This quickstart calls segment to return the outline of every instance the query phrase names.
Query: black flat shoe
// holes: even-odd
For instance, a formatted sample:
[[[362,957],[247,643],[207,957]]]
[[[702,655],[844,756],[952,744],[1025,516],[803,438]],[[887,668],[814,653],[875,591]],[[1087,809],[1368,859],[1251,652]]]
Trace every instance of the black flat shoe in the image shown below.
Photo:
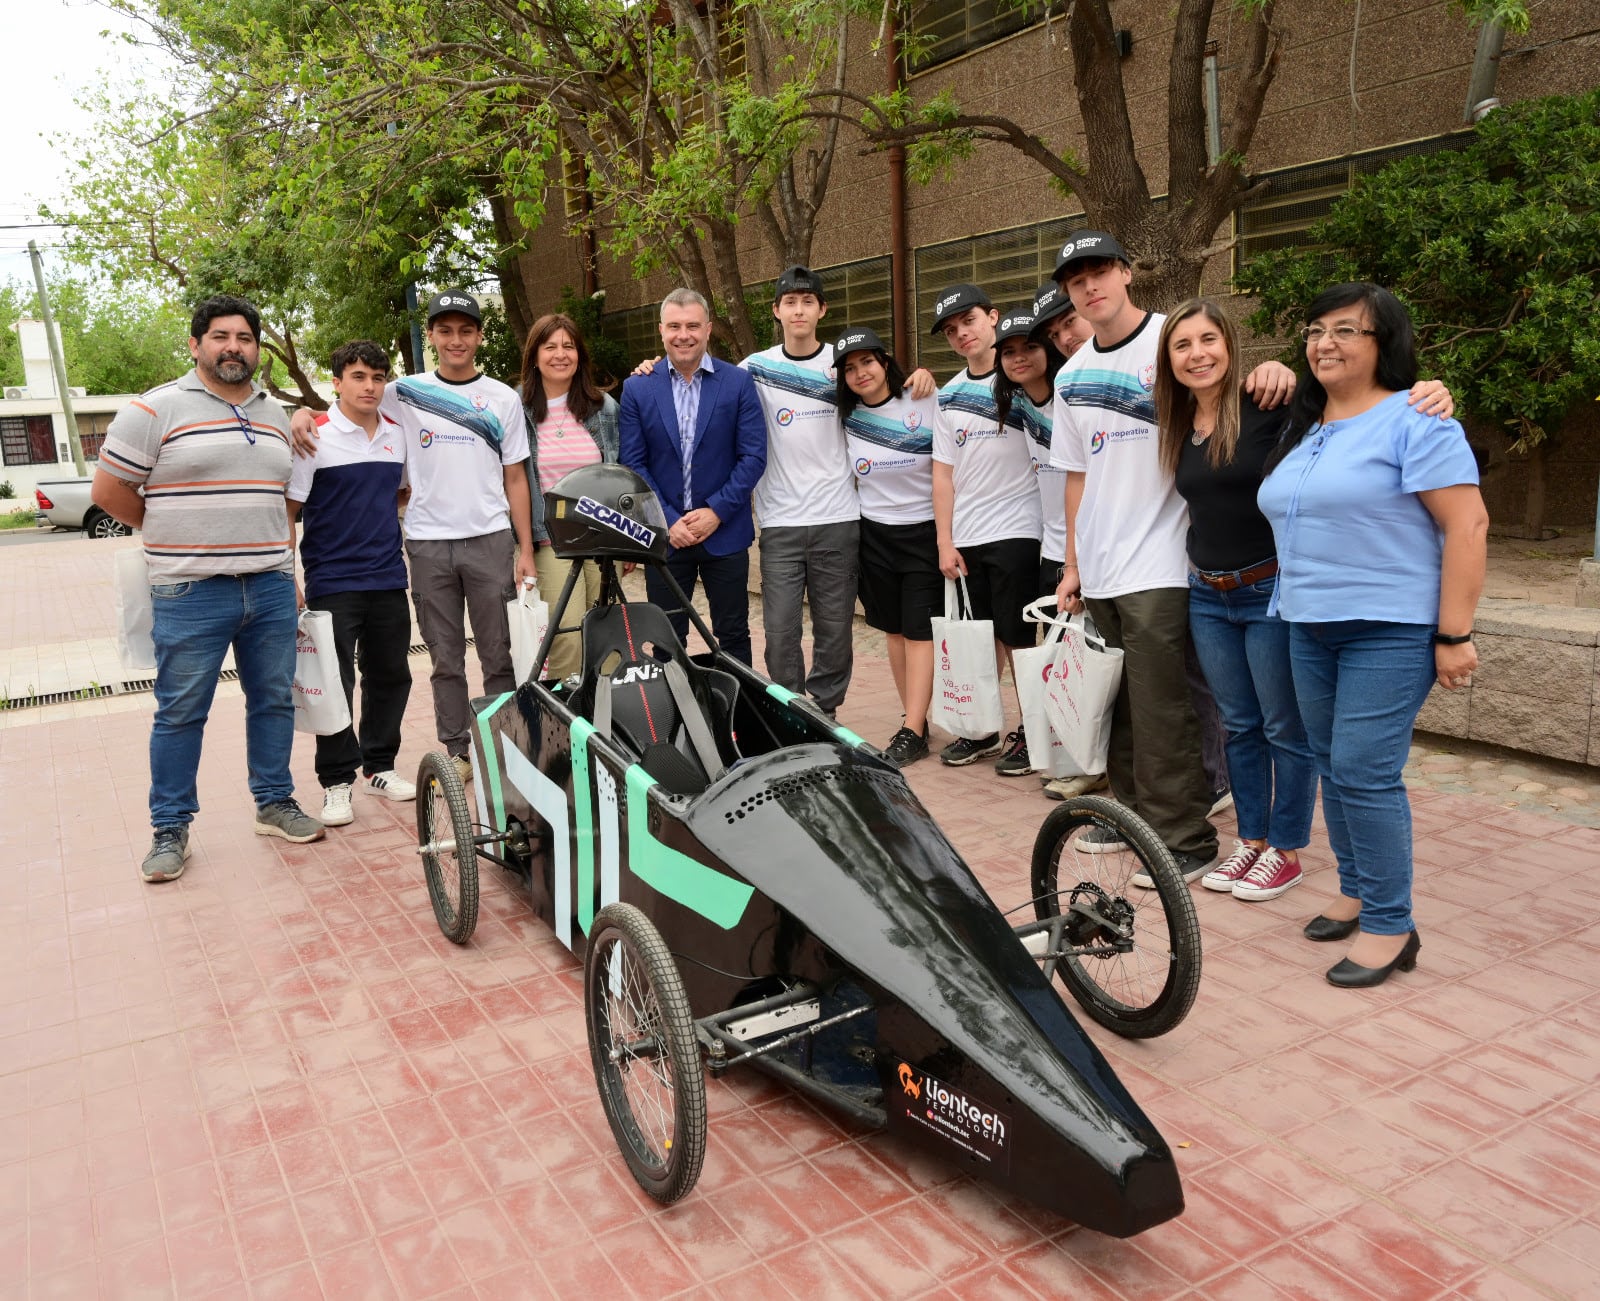
[[[1305,925],[1303,933],[1306,938],[1318,942],[1343,940],[1355,932],[1359,924],[1359,918],[1344,920],[1335,920],[1319,914]]]
[[[1336,986],[1350,988],[1372,987],[1384,983],[1396,969],[1410,973],[1415,967],[1420,947],[1420,935],[1413,929],[1403,948],[1393,961],[1382,967],[1370,968],[1356,964],[1348,959],[1342,960],[1326,973],[1327,981]]]

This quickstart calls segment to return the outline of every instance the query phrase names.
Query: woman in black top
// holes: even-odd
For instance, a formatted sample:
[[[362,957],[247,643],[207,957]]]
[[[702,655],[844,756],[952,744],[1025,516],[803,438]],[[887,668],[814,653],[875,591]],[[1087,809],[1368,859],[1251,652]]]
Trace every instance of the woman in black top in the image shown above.
[[[1295,698],[1290,662],[1288,625],[1268,612],[1278,578],[1274,532],[1256,504],[1266,462],[1285,428],[1289,407],[1264,413],[1243,390],[1234,360],[1239,353],[1236,329],[1215,302],[1194,298],[1166,317],[1159,342],[1154,393],[1160,430],[1162,461],[1189,507],[1190,629],[1197,654],[1223,720],[1239,835],[1234,852],[1201,879],[1203,886],[1254,902],[1277,897],[1302,881],[1297,851],[1308,843],[1316,790],[1316,770]],[[1442,384],[1418,384],[1412,398],[1428,414],[1448,414],[1452,404]]]
[[[1296,851],[1308,843],[1316,789],[1316,771],[1295,700],[1289,657],[1287,625],[1267,612],[1276,584],[1275,545],[1271,527],[1255,505],[1265,463],[1282,430],[1288,408],[1263,413],[1243,391],[1233,360],[1239,353],[1235,328],[1219,308],[1205,300],[1190,300],[1166,317],[1158,347],[1155,393],[1163,462],[1189,506],[1190,627],[1195,649],[1222,718],[1239,835],[1235,850],[1202,878],[1203,886],[1249,900],[1275,899],[1303,879]]]

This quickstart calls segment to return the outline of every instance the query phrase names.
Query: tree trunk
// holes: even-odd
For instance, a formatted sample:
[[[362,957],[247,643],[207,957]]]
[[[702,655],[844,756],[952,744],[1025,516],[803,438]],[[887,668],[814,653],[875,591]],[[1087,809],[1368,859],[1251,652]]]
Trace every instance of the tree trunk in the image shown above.
[[[520,346],[524,344],[534,319],[523,268],[527,255],[525,229],[516,218],[504,194],[490,192],[489,204],[493,225],[502,251],[495,268],[501,284],[502,296],[507,323]]]
[[[1106,223],[1102,228],[1117,232],[1119,240],[1135,253],[1134,280],[1129,293],[1138,305],[1150,311],[1165,312],[1199,293],[1209,243],[1197,246],[1185,239],[1180,216],[1170,211],[1152,210],[1119,212],[1109,204]]]
[[[756,351],[756,341],[750,317],[743,298],[743,280],[737,252],[736,229],[731,222],[706,219],[706,237],[720,284],[723,312],[731,337],[731,345],[737,354],[730,359],[736,361]]]
[[[1537,541],[1543,539],[1546,510],[1547,457],[1548,447],[1546,442],[1541,441],[1530,447],[1528,454],[1528,473],[1524,525],[1526,538]]]

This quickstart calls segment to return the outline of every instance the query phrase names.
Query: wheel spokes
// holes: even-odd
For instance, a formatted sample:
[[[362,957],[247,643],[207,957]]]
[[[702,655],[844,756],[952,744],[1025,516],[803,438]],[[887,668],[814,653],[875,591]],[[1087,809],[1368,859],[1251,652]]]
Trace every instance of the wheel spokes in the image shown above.
[[[1170,983],[1173,955],[1166,909],[1157,891],[1136,891],[1130,880],[1143,866],[1130,848],[1107,854],[1089,854],[1078,850],[1072,842],[1074,833],[1061,839],[1053,858],[1051,888],[1062,891],[1062,878],[1129,905],[1133,920],[1132,948],[1125,952],[1103,945],[1089,952],[1070,953],[1063,957],[1118,1004],[1131,1011],[1144,1011],[1164,993]],[[1073,886],[1062,892],[1070,894]]]
[[[619,1077],[639,1141],[639,1154],[660,1167],[666,1166],[675,1137],[676,1099],[664,1021],[655,993],[645,978],[643,964],[635,958],[626,942],[616,941],[605,956],[607,993],[605,1003],[608,1055]]]

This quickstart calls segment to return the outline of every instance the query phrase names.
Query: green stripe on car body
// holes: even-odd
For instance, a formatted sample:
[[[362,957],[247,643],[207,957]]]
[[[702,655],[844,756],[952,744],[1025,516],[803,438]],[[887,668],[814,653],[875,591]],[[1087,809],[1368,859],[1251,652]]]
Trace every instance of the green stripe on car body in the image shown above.
[[[589,933],[594,914],[596,838],[594,822],[594,797],[590,772],[588,742],[595,729],[587,720],[575,715],[570,725],[572,783],[577,845],[577,913],[579,925],[585,935]]]
[[[492,700],[476,717],[483,749],[485,774],[488,780],[495,830],[504,831],[506,824],[501,777],[501,767],[490,729],[490,719],[515,693],[507,692]]]
[[[832,729],[836,737],[847,745],[859,747],[867,745],[864,739],[849,729],[834,722]],[[768,683],[767,688],[768,693],[782,704],[787,706],[799,697],[796,693],[775,683]]]
[[[632,763],[626,770],[629,870],[660,893],[693,910],[727,931],[739,923],[754,892],[753,888],[662,843],[649,831],[649,790],[657,783],[640,766]]]

